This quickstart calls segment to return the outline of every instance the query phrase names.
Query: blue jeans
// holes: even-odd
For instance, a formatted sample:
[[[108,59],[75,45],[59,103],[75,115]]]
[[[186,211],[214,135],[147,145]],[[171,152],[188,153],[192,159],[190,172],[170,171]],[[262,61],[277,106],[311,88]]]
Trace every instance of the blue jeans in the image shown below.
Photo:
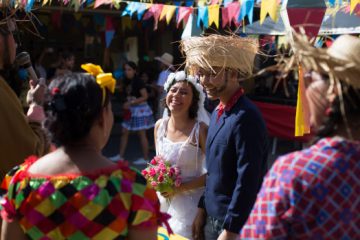
[[[207,216],[206,222],[204,230],[205,238],[207,240],[217,240],[217,239],[223,230],[222,226],[223,224],[223,220],[217,219],[210,216]]]

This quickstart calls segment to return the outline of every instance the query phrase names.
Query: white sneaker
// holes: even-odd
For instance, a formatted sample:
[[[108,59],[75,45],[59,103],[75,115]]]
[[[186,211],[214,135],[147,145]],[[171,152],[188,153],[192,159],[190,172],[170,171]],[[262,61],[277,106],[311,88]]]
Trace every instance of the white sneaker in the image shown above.
[[[140,158],[138,159],[134,161],[133,160],[133,164],[138,165],[146,165],[148,163],[144,158]]]
[[[118,154],[114,156],[107,158],[114,162],[120,161],[124,159],[119,155],[121,154]]]

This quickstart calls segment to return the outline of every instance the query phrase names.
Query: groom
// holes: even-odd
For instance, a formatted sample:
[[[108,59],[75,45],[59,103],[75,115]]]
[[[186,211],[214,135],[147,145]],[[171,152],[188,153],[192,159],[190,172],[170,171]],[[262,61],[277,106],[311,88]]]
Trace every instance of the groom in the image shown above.
[[[264,175],[266,171],[266,164],[268,149],[267,134],[264,122],[259,111],[249,99],[244,96],[244,91],[239,82],[239,78],[244,78],[251,75],[255,55],[257,51],[257,43],[251,39],[228,36],[211,35],[206,37],[193,37],[182,42],[182,49],[186,56],[186,66],[200,77],[200,81],[210,99],[219,99],[220,103],[214,112],[212,113],[206,145],[206,160],[207,170],[206,189],[198,205],[198,212],[193,224],[193,238],[211,240],[237,239],[240,231],[246,221],[254,203]]]

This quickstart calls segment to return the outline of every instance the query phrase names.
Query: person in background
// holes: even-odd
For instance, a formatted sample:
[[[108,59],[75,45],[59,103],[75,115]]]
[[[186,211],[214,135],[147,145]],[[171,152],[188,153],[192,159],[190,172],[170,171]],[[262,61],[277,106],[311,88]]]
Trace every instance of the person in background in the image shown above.
[[[111,76],[99,73],[99,67],[91,64],[81,66],[90,73],[74,73],[61,76],[53,80],[49,87],[49,92],[46,127],[50,131],[52,139],[58,146],[56,150],[42,157],[30,156],[23,164],[16,167],[8,173],[2,185],[1,215],[3,219],[2,234],[1,239],[128,239],[132,240],[144,239],[157,240],[157,228],[163,218],[159,210],[159,203],[155,192],[146,186],[146,180],[137,172],[129,168],[125,162],[114,163],[103,156],[101,152],[109,138],[113,123],[113,117],[110,98],[114,91],[115,81]]]
[[[164,99],[166,95],[166,93],[163,88],[166,81],[169,75],[173,70],[174,72],[173,61],[173,57],[172,55],[168,53],[164,53],[163,55],[159,57],[155,57],[155,58],[159,63],[160,73],[157,80],[158,100],[158,108],[157,117],[155,118],[159,119],[163,117],[164,107],[162,103],[162,99]]]
[[[75,55],[72,53],[68,51],[65,51],[60,54],[60,65],[56,68],[55,73],[55,77],[71,73],[73,70],[75,62]]]
[[[36,155],[41,156],[49,151],[49,144],[46,133],[42,127],[42,123],[45,117],[42,105],[43,103],[46,85],[36,83],[32,80],[29,81],[30,87],[28,94],[28,101],[29,109],[26,116],[24,113],[23,108],[17,95],[14,90],[21,88],[15,79],[17,70],[14,65],[16,50],[16,44],[11,29],[7,28],[9,24],[1,24],[0,27],[0,117],[0,150],[1,154],[0,161],[0,178],[2,179],[8,171],[18,164],[22,162],[24,158],[30,155]],[[14,21],[12,19],[7,21]]]
[[[125,102],[123,105],[124,111],[124,115],[122,125],[122,133],[120,143],[120,154],[109,158],[114,161],[121,160],[124,156],[128,141],[129,133],[131,131],[137,132],[139,136],[142,149],[143,153],[143,158],[140,158],[133,163],[138,164],[146,164],[148,159],[149,145],[148,140],[146,134],[146,130],[153,128],[154,124],[153,113],[147,102],[148,94],[144,82],[138,78],[137,71],[137,66],[134,62],[128,61],[124,66],[124,75],[123,86],[125,93]]]
[[[254,57],[258,49],[257,42],[253,39],[234,36],[209,35],[205,37],[193,37],[183,40],[181,44],[182,50],[186,56],[186,67],[199,76],[201,83],[210,99],[219,99],[220,103],[211,116],[206,145],[206,166],[207,172],[205,192],[198,204],[198,212],[193,224],[193,238],[211,240],[215,239],[222,240],[236,239],[251,210],[256,199],[256,195],[261,186],[262,180],[266,172],[268,145],[268,137],[264,121],[258,109],[244,94],[244,90],[240,85],[239,78],[246,78],[252,74]]]
[[[295,55],[300,56],[301,62],[307,71],[315,69],[324,76],[312,74],[313,80],[306,89],[306,98],[308,102],[310,113],[311,132],[315,137],[312,145],[300,151],[294,152],[278,158],[266,176],[251,214],[242,230],[241,239],[359,239],[360,235],[359,228],[360,204],[359,200],[360,176],[360,78],[360,38],[352,36],[344,35],[337,38],[328,50],[314,48],[309,42],[303,41],[298,44],[299,38],[295,39],[295,49]]]

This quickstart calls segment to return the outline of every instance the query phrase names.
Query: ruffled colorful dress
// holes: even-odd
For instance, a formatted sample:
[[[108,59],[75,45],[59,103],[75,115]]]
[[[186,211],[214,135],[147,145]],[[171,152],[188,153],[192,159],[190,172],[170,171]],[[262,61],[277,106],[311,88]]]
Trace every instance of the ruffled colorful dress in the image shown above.
[[[146,186],[146,181],[141,175],[128,167],[123,161],[114,166],[94,173],[84,174],[46,176],[30,174],[28,169],[37,157],[30,157],[21,165],[14,168],[5,178],[0,188],[1,204],[1,217],[7,221],[17,220],[26,235],[30,239],[97,239],[101,240],[108,239],[127,239],[129,228],[149,228],[159,226],[164,217],[160,211],[159,202],[155,191]]]

